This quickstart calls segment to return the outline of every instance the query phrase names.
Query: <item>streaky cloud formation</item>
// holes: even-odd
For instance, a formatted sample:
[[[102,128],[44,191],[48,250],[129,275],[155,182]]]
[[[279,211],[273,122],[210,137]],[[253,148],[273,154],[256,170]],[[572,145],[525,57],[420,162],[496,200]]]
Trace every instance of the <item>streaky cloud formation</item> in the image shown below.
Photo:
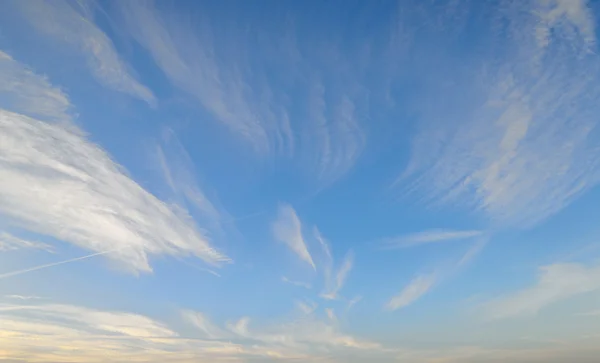
[[[317,241],[321,249],[322,255],[322,260],[319,267],[323,275],[323,282],[324,288],[320,295],[321,298],[328,300],[335,300],[339,298],[338,293],[343,287],[349,274],[353,267],[354,261],[354,252],[351,250],[347,252],[337,271],[334,271],[334,259],[329,241],[322,235],[317,227],[313,227],[313,233],[314,237]]]
[[[597,138],[592,137],[599,108],[600,91],[596,85],[600,77],[600,62],[596,51],[590,51],[590,45],[595,43],[593,17],[586,1],[545,1],[527,2],[506,1],[496,22],[506,21],[507,31],[513,41],[508,43],[501,40],[505,33],[492,34],[485,44],[492,47],[487,51],[497,55],[497,62],[482,64],[462,79],[447,79],[462,90],[452,99],[457,109],[448,109],[445,115],[441,109],[423,111],[423,123],[415,141],[411,161],[398,183],[425,196],[430,204],[460,206],[485,213],[496,226],[530,227],[555,214],[600,181],[600,159]],[[463,97],[472,98],[467,106]]]
[[[234,134],[247,142],[259,154],[287,157],[296,156],[299,162],[306,163],[310,174],[326,185],[345,175],[352,167],[365,146],[366,135],[358,121],[358,113],[362,112],[364,100],[368,98],[355,73],[341,71],[340,67],[332,67],[326,78],[333,78],[333,83],[323,81],[325,76],[319,72],[298,72],[304,68],[310,69],[313,59],[303,59],[298,45],[294,39],[294,29],[290,26],[283,35],[269,35],[270,40],[266,43],[247,37],[217,37],[218,33],[226,34],[237,29],[222,29],[227,26],[205,16],[200,25],[190,23],[182,16],[151,1],[119,2],[125,29],[149,52],[156,63],[173,84],[195,99],[222,124]],[[332,55],[317,48],[308,50],[317,58],[322,57],[324,65],[330,63]],[[273,79],[274,74],[293,79],[295,86],[287,89]],[[273,68],[252,67],[256,64],[273,64],[272,59],[280,59]],[[251,50],[270,44],[264,51],[264,56]],[[298,86],[302,97],[294,97]]]
[[[206,363],[597,363],[600,352],[600,273],[597,213],[600,196],[600,60],[597,37],[600,3],[584,0],[387,0],[374,2],[322,1],[190,1],[0,0],[0,190],[0,361],[47,363]]]
[[[428,292],[433,287],[437,280],[436,274],[430,274],[428,275],[420,275],[416,277],[395,296],[386,304],[386,309],[392,311],[406,307],[412,304]]]
[[[37,233],[49,235],[89,250],[101,252],[119,250],[108,255],[131,272],[151,272],[147,254],[195,255],[212,264],[229,260],[225,256],[215,250],[199,230],[195,228],[190,220],[182,219],[168,206],[143,189],[123,172],[102,149],[86,140],[80,133],[60,126],[46,123],[7,111],[0,111],[0,173],[0,213],[22,227]]]
[[[44,120],[51,121],[60,121],[69,119],[71,106],[69,99],[63,91],[55,87],[49,82],[47,78],[36,74],[6,53],[0,51],[0,107],[33,117],[38,117]]]
[[[325,284],[325,290],[321,293],[321,297],[328,300],[334,300],[338,298],[338,292],[342,289],[351,270],[353,266],[354,260],[354,253],[350,250],[346,255],[340,266],[338,270],[335,274],[335,276],[329,276],[329,280],[326,279]]]
[[[295,286],[302,287],[307,289],[311,289],[312,287],[312,285],[306,282],[291,280],[285,276],[282,276],[281,281]]]
[[[213,324],[210,320],[206,315],[196,311],[190,310],[185,310],[181,312],[183,319],[192,325],[201,332],[203,333],[205,338],[212,339],[225,339],[232,336],[225,330],[220,328]]]
[[[284,204],[280,204],[278,211],[278,215],[272,226],[273,236],[280,242],[284,244],[302,260],[311,266],[316,271],[316,266],[309,252],[302,233],[302,225],[294,209],[290,205]]]
[[[15,236],[6,232],[0,232],[0,252],[13,251],[13,250],[26,249],[40,250],[52,253],[54,252],[54,248],[50,245],[41,242],[26,240]]]
[[[119,251],[120,249],[116,250],[108,251],[94,253],[79,257],[61,261],[57,262],[40,265],[33,267],[4,273],[0,274],[0,279],[21,275],[27,273],[36,271],[48,268],[66,264],[91,258],[97,256],[104,255],[115,252]]]
[[[467,230],[463,231],[440,229],[433,229],[421,232],[395,237],[383,239],[382,243],[382,247],[388,249],[403,248],[433,243],[438,243],[457,240],[471,239],[482,235],[483,231],[473,230]]]
[[[577,295],[600,290],[600,266],[588,266],[572,263],[558,263],[540,267],[537,282],[532,286],[488,302],[484,307],[484,314],[487,319],[499,319],[538,313],[542,309],[556,302],[570,298]]]
[[[95,2],[86,0],[74,2],[59,0],[50,2],[34,0],[25,2],[20,1],[16,2],[29,23],[43,34],[60,42],[64,42],[77,48],[86,59],[89,69],[98,82],[114,90],[125,93],[142,100],[152,106],[156,104],[156,99],[152,92],[133,77],[124,61],[120,58],[110,38],[99,28],[93,22]]]
[[[195,176],[196,168],[189,154],[184,146],[180,141],[175,131],[169,128],[165,128],[161,134],[161,140],[156,147],[156,156],[160,170],[167,184],[175,196],[178,205],[186,205],[198,212],[196,215],[195,220],[214,232],[222,232],[225,223],[231,218],[222,208],[218,208],[205,194],[201,188]]]

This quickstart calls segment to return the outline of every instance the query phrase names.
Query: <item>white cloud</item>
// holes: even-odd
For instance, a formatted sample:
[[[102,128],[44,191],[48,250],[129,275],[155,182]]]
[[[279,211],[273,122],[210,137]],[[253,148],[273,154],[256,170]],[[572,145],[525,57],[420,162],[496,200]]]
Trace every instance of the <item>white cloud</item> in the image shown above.
[[[100,311],[76,306],[68,305],[47,304],[45,305],[0,305],[0,315],[9,316],[34,321],[38,319],[54,321],[66,321],[70,325],[82,325],[82,328],[100,330],[106,332],[115,333],[126,336],[146,338],[155,337],[173,337],[178,335],[164,326],[144,316],[129,313]]]
[[[181,313],[183,318],[189,323],[198,329],[203,333],[205,338],[214,339],[224,339],[231,335],[226,331],[218,327],[212,323],[208,317],[204,314],[196,311],[188,310],[183,310]]]
[[[468,71],[459,68],[442,76],[442,80],[433,84],[452,84],[452,88],[429,89],[426,97],[445,98],[449,103],[420,110],[422,119],[413,147],[413,155],[406,171],[399,181],[408,188],[424,195],[431,204],[452,204],[484,212],[496,225],[527,227],[539,222],[558,212],[576,198],[597,184],[600,179],[600,148],[592,133],[598,123],[596,115],[600,112],[600,91],[597,86],[600,76],[600,64],[597,53],[589,51],[589,39],[592,35],[591,13],[583,1],[515,2],[499,13],[497,22],[506,22],[506,30],[486,38],[487,53],[495,60],[473,58]],[[550,26],[552,32],[543,45],[539,41],[539,26]],[[500,46],[508,33],[511,40],[507,48]],[[546,25],[540,25],[540,18],[547,19]],[[451,93],[456,89],[461,89],[460,93]]]
[[[105,311],[70,305],[48,304],[44,305],[0,305],[0,323],[2,330],[0,337],[3,359],[33,361],[44,363],[57,362],[122,362],[124,358],[129,361],[150,362],[184,362],[195,361],[230,362],[255,357],[266,359],[275,354],[285,358],[287,351],[279,351],[275,348],[266,351],[263,347],[254,347],[229,342],[181,338],[179,334],[157,321],[142,315],[123,312]]]
[[[195,214],[196,220],[206,228],[210,228],[212,232],[221,232],[225,221],[230,218],[224,210],[217,208],[213,202],[209,199],[201,189],[195,177],[196,169],[193,161],[186,149],[172,129],[165,128],[162,133],[162,142],[157,146],[156,155],[161,172],[166,182],[176,197],[178,205],[188,205],[195,209],[198,213]]]
[[[575,32],[571,35],[571,39],[576,41],[579,38],[589,45],[594,45],[596,40],[595,33],[595,26],[592,12],[588,6],[588,0],[538,0],[542,9],[536,13],[540,16],[540,21],[536,31],[538,39],[541,46],[546,47],[550,43],[551,31],[559,27],[564,32],[565,30]]]
[[[334,300],[339,298],[338,293],[342,289],[353,266],[354,260],[354,255],[353,251],[348,251],[337,271],[334,271],[334,260],[329,241],[322,236],[318,228],[314,227],[313,232],[314,236],[322,250],[322,261],[319,265],[321,270],[322,270],[324,282],[324,288],[319,297],[329,300]]]
[[[49,245],[44,243],[33,241],[25,240],[17,237],[6,232],[0,232],[0,251],[9,251],[21,249],[31,249],[42,250],[48,252],[54,252],[54,249]]]
[[[152,2],[119,2],[126,29],[151,55],[156,63],[174,85],[196,99],[216,120],[262,155],[274,155],[286,158],[294,156],[302,165],[307,165],[307,171],[325,185],[347,174],[364,148],[366,137],[358,121],[363,98],[368,98],[359,85],[356,73],[340,71],[339,58],[331,69],[316,67],[312,59],[304,59],[293,36],[293,27],[284,30],[284,34],[269,34],[269,41],[253,43],[251,39],[229,34],[244,34],[245,30],[234,25],[215,22],[209,15],[201,16],[196,24],[190,24],[179,14],[174,14],[165,7],[156,10]],[[320,50],[311,49],[312,58],[322,56]],[[294,86],[288,88],[286,79],[292,79]],[[333,47],[326,52],[330,57]],[[270,64],[267,70],[262,64]]]
[[[313,313],[318,307],[319,306],[315,303],[311,301],[307,300],[303,301],[297,300],[295,303],[296,307],[305,315],[309,315]]]
[[[307,289],[311,289],[312,288],[311,284],[305,282],[292,280],[284,276],[282,276],[281,281],[295,286],[302,287]]]
[[[26,301],[29,300],[38,300],[43,298],[36,296],[15,295],[6,295],[3,297],[10,299]]]
[[[59,89],[51,85],[47,78],[36,74],[4,52],[0,51],[0,108],[4,108],[20,113],[50,121],[60,121],[69,119],[70,102],[67,96]]]
[[[307,318],[297,320],[284,324],[269,326],[259,330],[250,329],[250,318],[242,318],[237,323],[228,325],[229,329],[236,334],[244,338],[260,342],[269,346],[280,346],[291,348],[299,349],[307,354],[314,350],[322,349],[341,348],[376,350],[382,348],[379,344],[371,342],[359,340],[351,336],[343,334],[334,326],[318,320],[312,314],[305,317]]]
[[[87,259],[97,256],[105,255],[111,253],[118,252],[124,248],[118,248],[120,249],[113,250],[94,253],[79,257],[47,264],[39,265],[32,267],[4,273],[0,274],[0,279],[21,275],[27,273],[44,269],[57,266]]]
[[[126,2],[119,4],[124,15],[128,29],[138,42],[149,51],[156,63],[173,83],[196,98],[210,112],[229,129],[251,143],[256,150],[263,152],[269,151],[271,142],[277,143],[276,147],[283,149],[293,146],[293,138],[284,110],[274,108],[270,103],[270,89],[250,88],[241,69],[227,68],[228,61],[216,58],[215,44],[207,22],[199,29],[186,28],[183,22],[178,22],[160,15],[151,2]],[[258,98],[251,97],[258,93]],[[207,33],[201,34],[204,29]]]
[[[321,295],[324,299],[333,300],[338,298],[338,292],[342,289],[351,270],[353,266],[354,259],[354,255],[352,251],[349,251],[346,255],[340,266],[338,270],[333,278],[325,281],[325,289]]]
[[[154,95],[148,88],[138,82],[130,73],[126,64],[119,56],[111,40],[99,27],[94,24],[92,3],[84,1],[74,3],[60,0],[50,2],[33,0],[25,2],[17,2],[30,24],[44,34],[60,41],[65,42],[79,49],[86,58],[89,69],[96,79],[102,84],[114,90],[125,93],[142,100],[153,106],[157,103]]]
[[[294,209],[289,205],[283,204],[279,206],[277,218],[273,224],[272,229],[274,237],[280,242],[286,245],[303,261],[309,264],[312,268],[316,270],[316,267],[305,243],[302,233],[302,228],[301,223]]]
[[[87,140],[77,131],[57,125],[49,124],[7,111],[0,111],[0,213],[18,223],[20,227],[34,232],[51,236],[89,250],[101,252],[115,251],[107,255],[132,272],[150,272],[151,268],[148,259],[148,254],[187,255],[192,254],[209,263],[217,263],[228,259],[215,250],[202,232],[195,228],[191,218],[179,215],[168,206],[146,191],[125,174],[122,168],[111,160],[107,153]]]
[[[313,234],[320,246],[323,254],[323,260],[320,264],[322,270],[324,275],[325,281],[330,281],[332,274],[333,266],[334,262],[333,257],[329,243],[321,234],[317,227],[313,227]]]
[[[357,296],[348,301],[348,303],[346,308],[346,312],[349,312],[354,306],[360,302],[363,298],[362,296]]]
[[[335,312],[332,308],[325,308],[326,314],[330,321],[335,322],[337,321],[337,318]]]
[[[490,319],[498,319],[529,314],[534,314],[551,304],[577,295],[600,290],[600,266],[588,267],[578,264],[571,263],[569,264],[556,264],[540,267],[537,282],[532,286],[506,296],[488,302],[484,307],[484,315]]]
[[[410,305],[416,301],[424,295],[433,287],[436,282],[437,278],[433,273],[428,275],[420,275],[415,278],[395,296],[387,303],[386,308],[393,311]]]
[[[415,246],[425,244],[444,242],[448,241],[469,239],[480,236],[484,233],[477,230],[466,230],[462,231],[458,230],[436,229],[432,229],[416,233],[395,237],[383,239],[383,246],[386,248],[401,248]]]

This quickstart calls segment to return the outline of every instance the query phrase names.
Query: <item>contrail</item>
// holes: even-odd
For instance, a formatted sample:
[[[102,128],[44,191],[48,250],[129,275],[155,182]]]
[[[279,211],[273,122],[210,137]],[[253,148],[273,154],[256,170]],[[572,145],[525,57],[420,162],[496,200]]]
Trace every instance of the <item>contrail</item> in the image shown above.
[[[38,266],[26,269],[19,270],[2,274],[0,274],[0,279],[20,275],[29,272],[35,271],[46,268],[64,264],[81,260],[97,256],[114,252],[123,248],[108,251],[100,252],[88,255],[67,260]]]

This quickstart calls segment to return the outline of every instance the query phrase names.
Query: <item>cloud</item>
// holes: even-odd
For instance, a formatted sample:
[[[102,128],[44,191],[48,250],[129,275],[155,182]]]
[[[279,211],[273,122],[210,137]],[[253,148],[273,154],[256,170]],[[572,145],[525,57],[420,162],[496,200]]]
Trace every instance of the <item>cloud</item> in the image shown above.
[[[566,361],[581,363],[591,363],[595,361],[598,351],[593,342],[584,341],[562,341],[551,344],[545,344],[534,347],[524,347],[516,345],[505,347],[497,347],[477,345],[459,345],[442,348],[418,349],[400,349],[395,358],[399,361],[406,361],[422,363],[438,362],[442,363],[499,363],[503,362],[518,363],[558,363]]]
[[[191,324],[202,332],[205,338],[212,339],[225,339],[231,335],[228,332],[218,327],[212,323],[208,317],[204,314],[196,311],[188,310],[183,310],[181,314],[185,321]]]
[[[331,308],[325,308],[326,314],[330,321],[334,322],[337,321],[337,316],[336,318],[335,311]]]
[[[0,315],[7,315],[22,319],[33,320],[39,319],[44,320],[63,320],[72,325],[82,325],[82,328],[98,330],[110,333],[114,333],[125,336],[146,338],[155,337],[173,337],[178,335],[164,326],[144,316],[129,313],[100,311],[76,306],[68,305],[47,304],[45,305],[0,305]]]
[[[346,313],[350,311],[353,307],[361,301],[362,301],[363,297],[361,296],[357,296],[348,301],[348,303],[346,309]]]
[[[543,10],[538,12],[540,21],[536,29],[536,35],[541,46],[547,47],[551,41],[551,30],[557,28],[573,31],[571,35],[575,41],[580,38],[591,46],[595,44],[595,26],[593,16],[588,6],[588,0],[538,0]]]
[[[51,85],[47,78],[36,74],[4,52],[0,51],[0,107],[30,116],[39,118],[49,121],[55,121],[68,120],[70,117],[69,113],[71,106],[67,95],[58,88]]]
[[[428,89],[422,104],[430,105],[431,97],[449,100],[438,107],[419,109],[422,117],[413,145],[412,156],[405,173],[397,180],[410,192],[414,191],[423,196],[429,204],[456,206],[483,213],[498,227],[529,227],[554,215],[600,181],[600,149],[593,133],[598,124],[596,116],[600,110],[600,91],[596,85],[600,79],[600,64],[597,53],[588,51],[593,35],[593,16],[585,1],[539,1],[535,2],[512,2],[490,22],[507,24],[504,32],[493,31],[485,41],[486,52],[494,61],[474,56],[465,70],[459,67],[446,73],[433,83],[436,89]],[[549,31],[540,43],[540,27]],[[504,42],[508,33],[512,42]],[[459,94],[451,92],[460,88]]]
[[[437,280],[437,275],[431,274],[429,275],[420,275],[415,278],[395,296],[387,303],[386,308],[392,311],[403,308],[415,302],[429,291],[433,287]]]
[[[0,324],[4,333],[0,336],[0,346],[4,347],[2,351],[3,358],[47,363],[73,361],[82,362],[122,362],[124,358],[129,361],[158,362],[170,361],[175,362],[203,361],[220,362],[230,362],[251,357],[260,357],[267,358],[273,353],[260,348],[226,342],[183,338],[162,323],[142,315],[125,312],[97,310],[73,305],[46,304],[44,305],[0,305]]]
[[[89,250],[98,252],[115,251],[107,255],[132,272],[151,272],[148,255],[194,255],[211,264],[227,261],[227,257],[216,251],[202,232],[195,227],[191,219],[178,213],[142,188],[129,177],[118,164],[114,163],[106,152],[83,137],[81,132],[71,127],[49,124],[21,115],[6,111],[0,111],[0,171],[3,176],[0,180],[0,213],[20,227],[41,234],[51,236]]]
[[[111,89],[122,92],[142,100],[152,106],[156,105],[156,99],[152,92],[138,81],[130,73],[126,64],[119,56],[111,40],[94,22],[93,16],[94,4],[87,1],[71,2],[60,0],[50,2],[34,0],[25,2],[17,2],[28,22],[35,28],[45,35],[75,47],[85,56],[89,69],[98,82]]]
[[[522,315],[533,314],[554,303],[577,295],[600,290],[600,266],[588,267],[573,263],[565,263],[563,264],[554,264],[540,267],[536,284],[522,290],[491,301],[484,305],[484,315],[490,319],[499,319]]]
[[[291,280],[284,276],[282,276],[281,281],[295,286],[302,287],[307,289],[311,289],[312,288],[311,284],[304,282]]]
[[[0,274],[0,279],[16,276],[35,271],[65,264],[82,260],[90,258],[97,256],[104,255],[122,250],[120,249],[114,250],[101,252],[90,254],[83,256],[57,262],[35,266],[30,268],[22,269],[16,271],[8,272]]]
[[[366,341],[362,341],[350,336],[343,334],[334,326],[318,320],[314,316],[308,315],[307,317],[279,325],[269,326],[259,330],[250,329],[250,319],[246,317],[233,324],[229,324],[229,329],[236,334],[244,338],[263,343],[269,346],[281,346],[289,348],[298,349],[306,354],[319,349],[344,348],[374,350],[382,348],[379,344]]]
[[[426,244],[444,242],[448,241],[469,239],[481,236],[484,232],[475,230],[466,230],[462,231],[441,229],[433,229],[425,231],[391,238],[383,239],[383,246],[386,248],[402,248]]]
[[[10,299],[26,301],[31,300],[38,300],[43,298],[36,296],[13,295],[6,295],[3,297]]]
[[[354,254],[352,250],[348,251],[338,270],[334,273],[334,260],[329,242],[323,237],[318,228],[314,227],[313,230],[313,234],[318,243],[321,248],[322,254],[322,261],[319,265],[321,270],[322,270],[324,282],[324,289],[319,296],[327,300],[335,300],[339,298],[338,293],[342,289],[353,266],[354,260]]]
[[[0,251],[4,252],[22,249],[30,249],[41,250],[52,253],[55,251],[50,245],[44,243],[26,240],[17,237],[6,232],[0,232]]]
[[[185,14],[175,13],[162,4],[149,1],[118,2],[125,30],[148,51],[158,66],[175,86],[191,96],[221,124],[261,156],[267,155],[280,157],[287,161],[292,157],[306,167],[308,173],[326,185],[346,174],[356,162],[366,143],[366,135],[358,121],[363,110],[367,94],[361,86],[357,72],[346,72],[341,70],[352,69],[356,64],[340,66],[341,59],[321,61],[320,58],[336,58],[334,46],[324,52],[320,48],[301,51],[296,40],[296,32],[291,23],[283,24],[284,30],[278,34],[262,32],[260,24],[249,24],[251,16],[234,23],[218,22],[218,16],[210,17],[210,9],[194,23],[187,22]],[[258,38],[248,37],[246,28],[257,27]],[[302,53],[312,55],[306,60]],[[238,14],[230,14],[234,19]]]
[[[300,301],[298,299],[295,303],[296,307],[305,315],[309,315],[313,313],[318,307],[319,306],[315,303],[311,301],[306,300],[304,301]]]
[[[284,204],[280,204],[277,218],[272,226],[273,235],[278,241],[286,245],[303,261],[307,263],[316,271],[316,267],[305,243],[302,233],[302,228],[301,223],[294,209],[290,205]]]
[[[206,228],[210,228],[214,233],[222,232],[223,226],[230,217],[225,211],[217,207],[205,194],[201,189],[195,175],[196,171],[195,164],[184,146],[180,141],[175,132],[169,128],[165,128],[162,133],[161,141],[156,148],[156,156],[160,170],[167,184],[176,197],[177,205],[188,205],[196,211],[196,220],[200,222]]]
[[[325,299],[330,300],[334,300],[338,298],[338,292],[342,289],[351,270],[353,266],[354,259],[354,255],[352,251],[349,251],[346,255],[340,266],[338,270],[333,278],[325,281],[325,289],[320,296]]]

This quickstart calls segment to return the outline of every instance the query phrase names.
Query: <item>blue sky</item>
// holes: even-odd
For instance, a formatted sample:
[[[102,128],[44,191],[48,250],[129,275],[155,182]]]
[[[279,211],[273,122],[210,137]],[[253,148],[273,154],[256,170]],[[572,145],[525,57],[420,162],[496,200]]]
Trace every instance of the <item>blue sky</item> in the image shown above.
[[[600,168],[600,63],[597,40],[598,2],[582,0],[482,1],[222,1],[2,1],[0,8],[0,362],[294,362],[593,362],[600,353],[600,226],[598,219]]]

